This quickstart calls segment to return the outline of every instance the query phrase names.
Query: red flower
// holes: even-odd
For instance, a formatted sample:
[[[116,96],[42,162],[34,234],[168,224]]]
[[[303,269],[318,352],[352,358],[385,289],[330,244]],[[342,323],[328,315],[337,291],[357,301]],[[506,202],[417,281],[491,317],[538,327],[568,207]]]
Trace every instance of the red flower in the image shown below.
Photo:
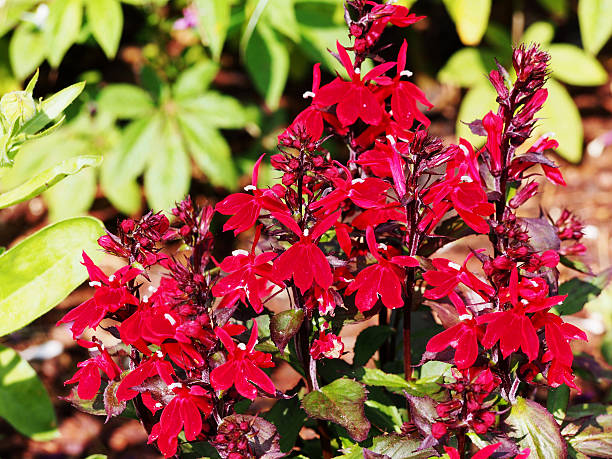
[[[315,359],[327,358],[332,359],[336,359],[341,357],[344,350],[344,345],[340,337],[332,333],[326,333],[326,329],[322,329],[319,333],[319,338],[314,340],[311,346],[310,351],[311,356]]]
[[[293,245],[276,259],[274,263],[274,274],[280,281],[293,277],[295,284],[303,293],[315,283],[324,289],[328,289],[332,284],[333,278],[330,266],[324,254],[315,242],[331,227],[336,223],[341,212],[337,211],[321,220],[313,227],[311,232],[307,229],[303,232],[294,220],[289,215],[281,213],[273,213],[273,216],[301,238]]]
[[[366,230],[366,239],[370,252],[378,262],[369,266],[359,272],[355,280],[346,289],[346,294],[351,294],[356,291],[355,305],[361,311],[366,311],[371,309],[380,297],[384,305],[390,309],[402,307],[404,303],[401,295],[406,271],[402,267],[415,267],[420,264],[415,258],[407,256],[394,256],[387,260],[379,253],[373,229],[370,225]]]
[[[142,271],[128,266],[124,266],[108,278],[83,251],[83,263],[89,274],[91,286],[95,287],[94,297],[86,301],[66,314],[57,324],[74,322],[71,328],[74,338],[81,334],[87,327],[95,329],[108,312],[115,312],[128,304],[137,305],[139,301],[129,291],[126,284],[139,275]]]
[[[480,450],[472,456],[472,459],[488,459],[499,447],[502,443],[497,443],[488,445]],[[450,447],[444,446],[445,452],[449,455],[449,459],[460,459],[460,455],[457,449]]]
[[[257,396],[257,390],[253,383],[269,394],[273,395],[276,389],[268,375],[260,369],[274,366],[270,355],[253,350],[257,342],[258,328],[257,322],[254,320],[250,338],[246,346],[242,343],[236,345],[229,334],[223,328],[216,328],[215,333],[228,351],[227,362],[213,369],[210,375],[210,382],[215,390],[227,390],[234,385],[239,394],[252,400]]]
[[[330,83],[320,88],[314,99],[314,103],[320,106],[329,106],[337,104],[336,113],[338,120],[345,126],[352,125],[359,117],[367,124],[375,125],[379,123],[383,115],[383,109],[382,104],[366,84],[368,81],[383,82],[381,75],[396,64],[391,62],[376,66],[362,78],[360,74],[354,70],[351,60],[345,48],[337,42],[338,56],[352,81],[345,81],[338,77]]]
[[[185,389],[181,383],[176,383],[170,386],[175,395],[165,407],[158,423],[154,425],[148,439],[148,443],[156,441],[160,451],[166,458],[176,454],[178,444],[177,437],[184,427],[186,441],[194,441],[203,429],[202,416],[207,417],[212,413],[211,397],[201,386],[193,386]]]
[[[437,353],[441,352],[449,346],[456,350],[454,358],[457,368],[464,369],[471,367],[476,360],[478,353],[478,339],[482,336],[482,332],[476,322],[473,318],[469,318],[446,330],[436,335],[429,340],[426,346],[426,351]]]
[[[490,161],[489,162],[489,170],[494,174],[500,173],[502,166],[501,138],[503,130],[503,119],[491,111],[482,119],[483,126],[487,133],[486,149],[489,154]]]
[[[244,188],[253,191],[253,195],[242,193],[235,193],[230,195],[215,206],[215,210],[224,215],[233,215],[224,225],[223,230],[226,231],[233,229],[235,235],[248,229],[254,225],[261,212],[262,208],[271,212],[281,212],[287,210],[286,206],[280,201],[275,193],[271,190],[261,190],[257,188],[258,174],[259,167],[264,155],[262,155],[255,164],[253,171],[252,184]]]
[[[133,370],[122,379],[117,389],[116,396],[119,401],[130,400],[138,395],[138,391],[130,389],[133,387],[141,385],[147,378],[158,376],[169,386],[174,383],[173,377],[174,371],[171,363],[165,360],[162,351],[159,350],[150,357],[145,359]]]
[[[276,258],[275,252],[265,252],[255,256],[255,251],[261,232],[261,226],[258,226],[250,251],[238,250],[234,251],[231,256],[224,259],[220,265],[221,270],[230,274],[220,279],[212,288],[212,294],[217,297],[222,297],[228,295],[234,295],[239,296],[245,304],[246,297],[256,313],[261,313],[263,306],[261,299],[265,292],[260,286],[268,283],[264,280],[274,281],[272,274],[272,266],[269,262]]]
[[[63,385],[78,383],[77,390],[78,397],[84,400],[89,400],[95,397],[100,387],[101,381],[100,371],[104,372],[109,380],[113,380],[122,372],[101,344],[82,340],[77,340],[78,344],[89,349],[96,347],[100,353],[82,362],[77,365],[79,368],[72,378],[66,381]]]

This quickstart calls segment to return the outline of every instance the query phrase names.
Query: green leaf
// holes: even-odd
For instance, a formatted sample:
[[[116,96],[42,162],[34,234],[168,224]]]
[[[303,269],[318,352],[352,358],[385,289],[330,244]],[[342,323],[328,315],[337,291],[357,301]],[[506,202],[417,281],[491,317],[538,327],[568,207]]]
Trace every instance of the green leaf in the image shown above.
[[[0,10],[0,37],[4,35],[8,31],[16,24],[17,24],[22,17],[24,12],[26,12],[33,6],[40,2],[37,0],[18,0],[20,1],[11,0],[5,2]]]
[[[98,166],[102,160],[100,156],[87,155],[71,158],[39,174],[15,188],[0,195],[0,209],[28,200],[38,195],[68,176],[75,174],[86,167],[93,167]]]
[[[208,127],[213,127],[225,129],[233,129],[242,128],[249,122],[247,112],[237,99],[212,91],[210,91],[200,96],[181,101],[179,105],[181,110],[193,116],[198,118],[199,122]]]
[[[406,381],[402,376],[395,374],[387,373],[379,369],[373,368],[367,368],[363,367],[355,372],[359,380],[368,386],[383,387],[390,391],[400,393],[406,392],[417,397],[434,394],[440,391],[440,387],[437,383],[440,375],[433,378],[430,377],[414,381]]]
[[[103,454],[94,454],[86,457],[85,459],[107,459],[107,455]]]
[[[600,63],[592,56],[586,53],[578,47],[568,44],[553,44],[547,49],[551,56],[550,67],[552,72],[552,76],[566,83],[581,86],[596,86],[604,84],[607,80],[608,76],[606,71]]]
[[[194,65],[181,73],[173,87],[173,93],[176,99],[189,99],[201,95],[208,87],[218,73],[219,67],[215,62],[208,60],[204,60]]]
[[[587,457],[602,457],[600,458],[612,457],[612,414],[601,414],[592,419],[587,419],[586,422],[578,424],[571,424],[563,429],[563,433],[566,437],[573,448]]]
[[[120,3],[116,0],[85,0],[87,17],[93,36],[100,45],[108,58],[111,59],[115,57],[119,44],[123,27],[123,15]]]
[[[554,417],[558,423],[561,423],[565,417],[569,400],[569,387],[563,383],[560,387],[552,388],[548,389],[547,405],[547,409]]]
[[[479,44],[487,28],[491,7],[491,0],[444,0],[445,5],[456,26],[457,32],[463,44],[471,46],[474,46]]]
[[[142,89],[134,85],[126,84],[112,84],[105,87],[100,93],[98,97],[98,105],[100,110],[111,114],[118,119],[131,119],[143,117],[151,113],[154,108],[153,102],[150,95]]]
[[[372,423],[376,427],[383,430],[399,431],[401,426],[403,423],[400,413],[397,407],[393,405],[391,401],[388,403],[382,403],[378,401],[369,399],[365,403],[365,410],[366,416]]]
[[[362,441],[366,439],[370,428],[370,423],[364,413],[364,403],[366,399],[366,390],[359,382],[345,378],[340,378],[319,390],[308,393],[302,400],[302,407],[310,417],[334,422],[344,427],[355,441]]]
[[[67,51],[77,39],[81,29],[83,9],[82,4],[82,0],[54,0],[49,7],[49,14],[45,27],[45,39],[47,47],[47,54],[49,62],[52,67],[58,67],[63,57]]]
[[[571,259],[565,256],[561,255],[560,258],[560,263],[564,266],[568,267],[576,271],[586,274],[592,274],[591,268],[583,262],[575,259]]]
[[[11,38],[9,46],[9,55],[12,69],[18,79],[23,79],[34,71],[42,62],[45,56],[45,39],[43,33],[32,24],[23,21],[15,30]]]
[[[569,0],[538,0],[538,3],[548,10],[552,14],[561,18],[565,18],[569,11]]]
[[[539,44],[542,46],[546,46],[552,41],[555,32],[554,27],[551,23],[542,21],[537,21],[530,25],[525,31],[521,39],[521,43],[530,44],[534,43]]]
[[[578,3],[578,16],[583,47],[587,51],[594,55],[596,55],[606,43],[612,34],[612,0],[580,0]]]
[[[60,183],[45,192],[43,196],[49,208],[49,220],[53,222],[76,216],[86,215],[94,200],[97,188],[96,172],[92,167],[81,171],[67,178]]]
[[[484,144],[485,138],[473,134],[465,123],[470,123],[476,119],[481,119],[491,110],[496,110],[496,103],[497,93],[488,81],[484,82],[473,87],[467,92],[462,101],[457,118],[456,129],[456,133],[457,137],[464,138],[472,143],[475,147]]]
[[[531,452],[530,458],[545,459],[566,457],[567,446],[559,431],[559,427],[553,417],[544,407],[533,401],[518,396],[516,402],[512,407],[509,417],[506,420],[506,424],[512,429],[510,434],[518,444],[521,449],[526,448],[530,448]]]
[[[244,55],[248,72],[252,79],[256,88],[264,97],[266,103],[271,110],[277,110],[288,76],[289,70],[289,55],[286,47],[277,33],[264,23],[259,23],[246,46]]]
[[[261,19],[278,31],[290,39],[295,42],[299,42],[300,38],[299,29],[295,13],[295,9],[294,0],[267,0],[267,3]]]
[[[61,90],[57,93],[44,100],[41,105],[41,110],[22,127],[21,131],[27,134],[35,134],[52,121],[59,117],[62,113],[81,93],[85,86],[85,82],[79,82]]]
[[[296,396],[288,399],[281,399],[276,402],[270,410],[262,416],[277,427],[280,438],[280,448],[282,452],[290,452],[297,440],[300,431],[307,419],[305,412],[301,409],[299,400]]]
[[[552,132],[556,135],[556,139],[559,143],[559,147],[556,151],[564,159],[573,163],[577,163],[581,160],[583,151],[583,132],[582,121],[577,108],[573,100],[565,88],[559,83],[553,79],[549,79],[545,86],[548,90],[548,98],[543,107],[537,115],[540,120],[536,128],[534,137],[548,132]]]
[[[89,217],[82,217],[65,220],[46,227],[25,239],[9,250],[0,255],[0,330],[0,337],[21,328],[51,309],[61,301],[87,278],[86,270],[81,264],[81,255],[84,250],[92,256],[98,251],[97,240],[104,232],[104,226],[99,220]]]
[[[33,368],[12,349],[0,345],[0,416],[9,422],[19,432],[37,441],[47,441],[59,436],[56,426],[57,422],[51,401],[42,383]],[[3,321],[7,319],[3,316]]]
[[[442,69],[438,72],[438,80],[443,83],[448,83],[463,87],[469,87],[487,82],[487,73],[495,66],[495,54],[489,51],[470,47],[465,47],[454,53],[448,60]]]
[[[355,344],[354,351],[353,365],[357,367],[365,365],[379,348],[381,347],[388,338],[394,334],[394,330],[390,327],[386,326],[372,326],[363,330],[358,336]]]
[[[406,435],[394,434],[375,437],[373,440],[373,446],[368,449],[378,454],[384,455],[389,458],[416,459],[426,459],[433,456],[437,456],[436,451],[431,447],[423,449],[420,448],[422,441],[418,438],[413,437]]]
[[[289,341],[298,331],[304,319],[304,311],[301,309],[290,309],[292,310],[283,311],[273,316],[270,321],[270,335],[272,340],[282,354]]]
[[[202,123],[199,118],[189,114],[179,115],[181,130],[189,150],[198,167],[205,173],[208,179],[213,185],[225,187],[230,190],[234,190],[238,184],[234,162],[233,162],[230,148],[225,139],[216,129],[213,129]]]
[[[182,200],[188,192],[191,176],[191,165],[187,154],[184,148],[180,134],[174,120],[166,120],[162,132],[163,141],[158,147],[157,153],[149,158],[149,163],[144,176],[144,184],[146,192],[147,200],[151,208],[157,211],[162,210],[170,210],[177,202]]]
[[[204,44],[210,48],[213,57],[215,61],[219,60],[227,34],[230,21],[230,16],[232,1],[226,0],[194,0],[199,13],[199,31]]]
[[[554,307],[554,310],[561,315],[566,315],[573,314],[582,310],[585,305],[597,297],[603,290],[610,281],[610,271],[605,271],[587,281],[577,278],[570,279],[559,286],[559,295],[569,295],[562,304]]]

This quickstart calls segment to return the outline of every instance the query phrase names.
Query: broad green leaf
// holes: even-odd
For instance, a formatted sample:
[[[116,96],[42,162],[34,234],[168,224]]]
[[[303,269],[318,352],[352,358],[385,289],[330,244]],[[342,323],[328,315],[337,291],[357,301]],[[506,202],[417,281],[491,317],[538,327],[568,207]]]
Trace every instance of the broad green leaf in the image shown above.
[[[123,14],[119,0],[85,0],[87,19],[93,35],[102,48],[107,57],[111,59],[115,57],[119,44],[123,27]]]
[[[390,430],[393,431],[399,431],[401,426],[403,423],[400,413],[397,407],[393,405],[389,399],[389,403],[384,403],[374,400],[368,399],[365,403],[365,412],[366,416],[376,428],[386,431]]]
[[[270,321],[270,336],[272,340],[282,354],[289,341],[298,331],[304,319],[304,311],[301,309],[291,309],[275,314]]]
[[[526,448],[530,448],[531,452],[530,458],[541,459],[562,458],[566,457],[567,446],[559,431],[559,427],[551,414],[543,407],[536,402],[518,396],[514,405],[513,405],[509,416],[506,420],[506,424],[510,427],[510,434],[514,440],[519,444],[520,449]]]
[[[280,447],[281,451],[286,452],[290,451],[293,447],[298,438],[299,432],[307,419],[305,412],[301,409],[299,399],[295,397],[287,399],[279,399],[270,410],[265,413],[262,417],[276,425],[280,438]]]
[[[215,129],[213,129],[202,123],[199,118],[186,113],[179,116],[181,130],[188,149],[197,165],[206,175],[208,180],[215,186],[221,186],[231,190],[236,189],[238,182],[234,163],[232,159],[230,148],[223,136]]]
[[[487,75],[490,69],[494,68],[495,64],[495,54],[486,50],[469,47],[465,47],[454,53],[448,60],[442,69],[438,72],[438,80],[443,83],[448,83],[463,87],[470,87],[487,82]]]
[[[33,6],[40,2],[37,0],[9,0],[4,2],[2,8],[0,8],[0,37],[4,35],[8,31],[16,24],[19,22],[24,12],[28,11]]]
[[[49,209],[49,213],[48,217],[51,222],[62,220],[71,217],[86,215],[95,198],[97,183],[95,170],[91,168],[87,168],[67,178],[50,189],[46,191],[43,195]]]
[[[489,18],[491,7],[491,0],[444,0],[445,5],[456,26],[457,32],[463,44],[473,46],[479,44],[486,30]]]
[[[318,390],[308,393],[302,400],[302,407],[310,417],[334,422],[344,427],[355,441],[362,441],[366,439],[370,428],[370,423],[364,413],[364,403],[366,399],[366,391],[362,384],[346,378],[341,378]]]
[[[47,392],[33,368],[13,350],[0,345],[0,417],[5,419],[19,432],[37,441],[47,441],[59,436],[55,414]],[[8,320],[4,316],[3,321]]]
[[[612,34],[612,0],[580,0],[578,3],[578,16],[583,47],[587,51],[594,55],[596,55],[606,43]]]
[[[85,459],[107,459],[107,455],[103,454],[94,454],[86,457]]]
[[[294,0],[268,0],[261,20],[264,21],[278,31],[293,41],[298,43],[300,40],[299,29],[295,13],[295,9]]]
[[[199,122],[208,127],[213,127],[225,129],[233,129],[242,128],[249,122],[248,113],[237,99],[212,91],[210,91],[198,97],[188,99],[181,101],[179,105],[180,111],[198,118]]]
[[[543,107],[536,116],[540,119],[535,131],[535,136],[550,132],[554,133],[559,144],[557,153],[566,160],[576,164],[581,160],[583,152],[583,132],[582,121],[576,105],[567,91],[562,85],[553,79],[549,79],[545,86],[548,90],[548,97]]]
[[[561,315],[566,315],[573,314],[580,311],[589,302],[598,297],[610,281],[610,272],[604,271],[597,276],[587,280],[576,278],[571,279],[563,283],[559,287],[559,295],[568,295],[564,302],[553,309]]]
[[[0,195],[0,208],[4,208],[32,198],[38,195],[68,176],[75,174],[86,167],[93,167],[98,166],[102,160],[100,156],[87,155],[71,158],[41,173],[15,188]]]
[[[365,365],[379,348],[381,347],[388,338],[394,335],[394,331],[391,327],[385,326],[372,326],[363,330],[358,336],[355,344],[354,351],[353,365],[359,367]]]
[[[596,86],[604,84],[607,80],[608,76],[606,71],[600,63],[592,56],[586,53],[578,47],[568,44],[553,44],[547,49],[551,56],[550,67],[552,72],[552,76],[566,83],[581,86]]]
[[[566,17],[569,11],[569,0],[538,0],[538,3],[548,10],[552,14],[559,17],[564,18]]]
[[[289,71],[289,56],[286,45],[282,41],[278,34],[264,23],[259,23],[246,46],[244,55],[248,72],[256,88],[264,97],[266,103],[271,110],[277,109],[286,83]]]
[[[27,134],[34,134],[61,115],[64,110],[80,95],[85,86],[85,82],[79,82],[61,90],[57,93],[44,100],[41,105],[41,110],[22,127],[21,131]]]
[[[98,105],[100,110],[107,112],[119,119],[131,119],[143,117],[151,113],[154,108],[153,102],[150,95],[142,89],[134,85],[126,84],[113,84],[105,87],[100,93],[98,97]]]
[[[462,101],[457,118],[456,129],[456,135],[460,138],[464,138],[477,146],[484,144],[485,138],[473,134],[465,123],[470,123],[476,119],[481,119],[491,110],[496,110],[496,102],[497,94],[494,89],[488,81],[484,82],[473,87],[467,92]]]
[[[12,68],[17,78],[23,79],[34,71],[42,62],[45,56],[45,39],[43,33],[32,24],[23,21],[15,30],[11,38],[9,49],[9,54]]]
[[[389,458],[416,459],[426,459],[430,457],[438,455],[432,447],[421,449],[421,439],[399,434],[376,436],[373,440],[373,446],[368,449],[378,454],[384,455]]]
[[[569,400],[569,387],[563,383],[560,387],[552,388],[548,389],[547,405],[547,409],[554,417],[558,423],[561,423],[565,417]]]
[[[600,414],[593,419],[589,419],[583,424],[570,424],[563,429],[563,434],[567,437],[570,444],[575,450],[589,458],[594,457],[608,458],[612,456],[612,414]]]
[[[554,27],[551,23],[542,21],[538,21],[530,25],[525,31],[521,39],[521,43],[530,44],[535,43],[543,46],[547,46],[552,40],[555,32]]]
[[[204,44],[210,48],[213,57],[215,61],[219,60],[225,41],[230,21],[230,14],[231,6],[233,2],[229,0],[195,0],[195,5],[197,6],[199,14],[199,30]]]
[[[45,27],[45,37],[47,49],[47,57],[52,67],[58,67],[63,57],[67,51],[77,39],[81,29],[83,9],[82,0],[54,0],[49,6],[49,14]]]
[[[207,89],[219,70],[219,66],[214,62],[209,60],[205,60],[195,64],[181,73],[173,87],[173,93],[175,98],[180,99],[187,99],[201,95]]]
[[[0,337],[21,328],[48,311],[61,301],[87,278],[86,270],[81,264],[81,255],[84,250],[92,256],[97,252],[97,240],[104,232],[104,226],[99,220],[89,217],[82,217],[65,220],[49,226],[28,237],[17,245],[0,255],[0,321]]]
[[[162,132],[163,141],[149,159],[148,164],[144,177],[144,185],[149,206],[156,211],[164,210],[168,211],[184,198],[188,191],[191,177],[191,165],[183,144],[178,128],[173,120],[165,120]]]

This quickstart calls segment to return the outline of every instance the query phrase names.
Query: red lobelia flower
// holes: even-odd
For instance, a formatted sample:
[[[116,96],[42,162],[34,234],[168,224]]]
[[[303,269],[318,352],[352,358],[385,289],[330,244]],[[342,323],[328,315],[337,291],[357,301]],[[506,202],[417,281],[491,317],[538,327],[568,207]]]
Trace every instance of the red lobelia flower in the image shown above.
[[[100,371],[105,373],[109,380],[113,380],[122,372],[101,344],[84,340],[77,340],[77,344],[90,349],[94,347],[98,349],[99,353],[89,359],[77,364],[79,368],[72,378],[66,381],[63,385],[78,383],[77,390],[78,397],[84,400],[89,400],[95,397],[100,387],[101,381]]]
[[[420,264],[415,258],[408,256],[394,256],[389,259],[384,258],[380,253],[376,242],[373,228],[369,226],[366,230],[366,239],[370,252],[378,262],[369,266],[359,272],[355,280],[346,289],[347,295],[357,291],[355,302],[356,307],[361,311],[366,311],[371,309],[380,297],[384,305],[390,309],[402,307],[404,303],[401,294],[405,276],[405,267],[415,267]]]
[[[317,360],[323,358],[336,359],[341,357],[344,350],[344,345],[340,337],[332,333],[328,333],[324,328],[319,333],[319,338],[315,339],[312,344],[310,349],[310,353],[313,358]]]
[[[234,385],[239,394],[252,400],[257,396],[257,390],[253,383],[269,394],[273,395],[276,389],[271,379],[260,369],[274,366],[270,355],[253,350],[257,342],[258,328],[257,322],[254,320],[249,341],[246,346],[242,343],[236,345],[229,334],[222,328],[216,328],[215,333],[228,351],[227,362],[213,369],[210,375],[210,382],[215,390],[227,390]]]
[[[429,340],[426,346],[426,351],[437,353],[441,352],[448,347],[455,349],[455,354],[454,358],[457,368],[464,369],[471,367],[474,363],[478,355],[478,339],[482,336],[482,332],[476,321],[470,317],[436,335]]]
[[[129,400],[137,396],[139,392],[130,388],[141,385],[147,378],[158,376],[169,386],[174,383],[173,377],[175,373],[172,364],[164,359],[163,352],[159,350],[151,356],[141,361],[139,365],[122,379],[117,389],[116,396],[119,401]]]

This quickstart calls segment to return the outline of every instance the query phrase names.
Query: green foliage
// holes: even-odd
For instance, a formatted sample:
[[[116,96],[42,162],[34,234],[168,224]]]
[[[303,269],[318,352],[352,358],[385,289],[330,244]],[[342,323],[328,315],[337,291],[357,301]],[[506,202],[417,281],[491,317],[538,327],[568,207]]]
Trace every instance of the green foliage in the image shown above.
[[[585,305],[599,296],[610,281],[610,271],[605,271],[588,280],[574,278],[559,285],[559,295],[568,295],[568,298],[560,305],[553,308],[561,315],[567,315],[576,313],[582,310]]]
[[[46,441],[58,437],[57,424],[51,401],[42,383],[31,366],[12,349],[0,345],[0,416],[10,423],[16,430],[36,441]],[[3,316],[3,321],[7,320]]]
[[[390,327],[384,326],[370,326],[362,331],[357,338],[354,349],[354,355],[353,364],[356,368],[365,365],[375,353],[385,342],[389,338],[395,334],[395,330]]]
[[[487,28],[491,8],[492,0],[443,0],[449,14],[455,23],[458,34],[461,40],[465,45],[472,46],[479,44]]]
[[[578,3],[578,16],[580,27],[580,31],[584,49],[594,55],[596,55],[609,39],[612,34],[612,0],[580,0]]]

